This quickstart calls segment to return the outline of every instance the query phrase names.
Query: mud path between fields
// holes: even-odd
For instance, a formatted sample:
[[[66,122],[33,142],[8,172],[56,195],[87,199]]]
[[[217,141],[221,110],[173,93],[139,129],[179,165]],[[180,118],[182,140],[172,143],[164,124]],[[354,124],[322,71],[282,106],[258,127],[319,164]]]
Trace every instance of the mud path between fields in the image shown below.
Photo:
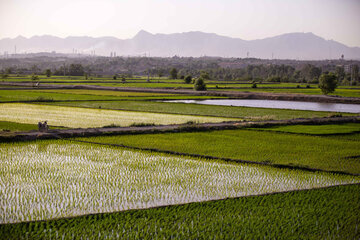
[[[288,120],[248,121],[236,121],[216,123],[186,124],[162,125],[130,127],[112,127],[90,128],[66,129],[57,129],[49,130],[46,132],[33,131],[23,132],[0,132],[0,142],[29,141],[43,139],[56,139],[80,137],[100,136],[109,135],[118,135],[141,134],[155,133],[176,132],[188,132],[203,131],[218,130],[233,129],[249,127],[259,127],[266,126],[285,125],[308,124],[320,124],[343,123],[360,123],[360,116],[346,116],[344,117],[334,117],[312,118],[307,119],[303,118]]]

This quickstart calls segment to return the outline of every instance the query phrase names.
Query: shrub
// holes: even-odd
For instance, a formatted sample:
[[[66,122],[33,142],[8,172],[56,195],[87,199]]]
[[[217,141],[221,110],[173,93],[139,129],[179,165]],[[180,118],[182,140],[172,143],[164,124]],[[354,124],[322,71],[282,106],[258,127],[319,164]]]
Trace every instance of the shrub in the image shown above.
[[[319,83],[319,79],[315,78],[312,80],[308,82],[311,83],[315,84]]]
[[[50,102],[55,101],[51,98],[47,98],[42,96],[40,96],[36,98],[35,101],[40,102]]]
[[[177,76],[178,72],[176,68],[172,68],[170,71],[170,78],[173,79],[177,79]]]
[[[280,82],[280,77],[276,76],[274,76],[269,78],[266,80],[269,82]]]
[[[320,76],[319,83],[319,88],[321,89],[322,93],[326,95],[329,93],[330,93],[334,92],[338,84],[336,75],[332,73],[327,73],[329,74],[323,74]]]
[[[48,77],[49,77],[53,74],[52,73],[50,69],[46,69],[45,71],[45,75]]]
[[[184,81],[186,84],[190,84],[192,81],[192,76],[191,75],[187,75],[184,79]]]
[[[200,78],[201,78],[205,80],[210,80],[210,76],[208,72],[202,70],[200,74]]]
[[[138,127],[151,126],[155,126],[155,124],[153,123],[134,123],[129,126],[134,127]]]
[[[39,77],[37,75],[33,74],[31,77],[32,82],[33,81],[35,81],[39,80]]]
[[[202,78],[198,78],[195,82],[194,86],[194,90],[199,91],[205,91],[206,89],[206,85],[203,79]]]

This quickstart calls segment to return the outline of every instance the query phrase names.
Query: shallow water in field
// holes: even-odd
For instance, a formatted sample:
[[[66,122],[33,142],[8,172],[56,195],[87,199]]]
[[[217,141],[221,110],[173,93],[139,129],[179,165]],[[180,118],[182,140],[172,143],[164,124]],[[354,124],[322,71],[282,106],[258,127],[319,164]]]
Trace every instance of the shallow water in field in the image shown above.
[[[220,99],[216,100],[212,99],[210,100],[166,100],[162,102],[169,102],[190,103],[210,105],[235,106],[253,107],[264,108],[288,109],[301,110],[321,111],[355,113],[360,113],[360,104],[352,104],[330,103],[307,102],[297,101],[269,100],[241,99]]]
[[[325,173],[315,173],[296,170],[280,169],[264,166],[226,163],[218,161],[210,161],[143,152],[126,150],[119,148],[87,144],[79,144],[68,141],[43,141],[39,143],[32,143],[0,144],[0,223],[8,223],[26,221],[32,221],[74,216],[93,213],[110,212],[177,204],[268,193],[329,186],[340,184],[359,182],[359,178],[355,177]]]

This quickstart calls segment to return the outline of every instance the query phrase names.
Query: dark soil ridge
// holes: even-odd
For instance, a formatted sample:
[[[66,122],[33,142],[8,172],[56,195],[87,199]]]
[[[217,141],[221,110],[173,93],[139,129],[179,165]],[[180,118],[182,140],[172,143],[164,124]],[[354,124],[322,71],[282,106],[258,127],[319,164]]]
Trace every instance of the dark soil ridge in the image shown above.
[[[159,209],[171,207],[190,205],[191,204],[210,203],[218,201],[232,200],[234,199],[247,198],[262,197],[281,194],[286,194],[300,192],[304,192],[320,190],[324,189],[335,188],[360,185],[360,183],[348,183],[344,184],[338,184],[329,186],[309,188],[303,189],[299,189],[283,191],[279,191],[259,194],[253,194],[244,196],[236,197],[228,197],[222,198],[203,201],[194,201],[185,203],[173,204],[161,205],[152,207],[144,208],[136,208],[120,211],[104,212],[94,213],[82,214],[74,216],[63,217],[57,218],[53,218],[42,220],[24,221],[20,222],[6,223],[1,223],[0,226],[7,226],[25,224],[40,223],[44,223],[54,221],[59,221],[70,220],[78,218],[84,218],[97,215],[108,215],[123,212],[127,212],[143,210],[152,209]]]
[[[360,98],[352,97],[331,96],[323,95],[313,95],[295,94],[275,93],[253,92],[225,91],[199,91],[180,89],[172,89],[150,88],[122,87],[114,87],[91,85],[58,85],[42,84],[37,88],[45,89],[49,87],[60,89],[78,89],[101,90],[119,91],[138,92],[165,93],[177,94],[181,94],[203,96],[216,96],[229,97],[241,99],[256,99],[279,100],[295,101],[316,102],[335,103],[339,103],[360,104]],[[0,85],[9,86],[33,86],[29,83],[1,82]]]
[[[234,129],[250,127],[259,127],[270,126],[285,125],[308,124],[320,124],[343,123],[360,123],[360,116],[352,116],[338,117],[334,117],[312,118],[301,118],[289,120],[279,120],[257,121],[235,121],[216,123],[186,124],[160,125],[150,126],[116,127],[87,128],[69,129],[59,129],[49,130],[46,132],[33,131],[25,132],[0,133],[0,142],[29,141],[43,139],[51,139],[98,136],[109,135],[147,134],[152,133],[179,132],[187,132],[206,131],[217,130]]]

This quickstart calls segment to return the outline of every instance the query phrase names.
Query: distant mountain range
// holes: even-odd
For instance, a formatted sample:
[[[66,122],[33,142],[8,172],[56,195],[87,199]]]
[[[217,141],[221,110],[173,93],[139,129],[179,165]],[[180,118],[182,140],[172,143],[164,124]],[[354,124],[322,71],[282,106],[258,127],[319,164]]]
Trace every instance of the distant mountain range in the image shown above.
[[[241,58],[248,57],[270,59],[274,58],[279,59],[317,60],[330,59],[339,59],[343,53],[346,59],[360,59],[360,47],[350,47],[332,40],[326,40],[312,33],[290,33],[268,38],[256,40],[245,40],[217,35],[213,33],[191,32],[168,34],[154,34],[141,30],[138,34],[131,39],[124,40],[113,37],[101,37],[97,38],[89,37],[73,37],[61,38],[47,35],[28,38],[20,36],[13,39],[7,38],[0,40],[0,55],[7,51],[9,55],[15,53],[15,45],[17,53],[25,53],[47,52],[92,54],[108,56],[115,52],[117,56],[134,56],[141,55],[165,57],[179,56],[194,57],[204,56],[237,57]]]

